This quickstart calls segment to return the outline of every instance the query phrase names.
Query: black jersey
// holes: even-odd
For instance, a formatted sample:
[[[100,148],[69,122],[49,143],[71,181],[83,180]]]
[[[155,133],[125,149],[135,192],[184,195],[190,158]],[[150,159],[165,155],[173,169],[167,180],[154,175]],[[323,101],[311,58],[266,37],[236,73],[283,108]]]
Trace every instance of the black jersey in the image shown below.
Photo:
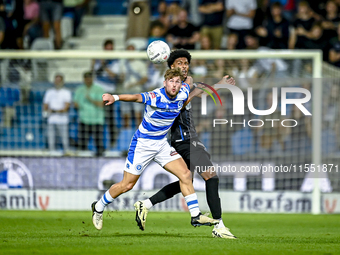
[[[175,120],[171,128],[171,143],[188,140],[198,137],[194,124],[191,107],[191,103],[189,103],[180,113]]]

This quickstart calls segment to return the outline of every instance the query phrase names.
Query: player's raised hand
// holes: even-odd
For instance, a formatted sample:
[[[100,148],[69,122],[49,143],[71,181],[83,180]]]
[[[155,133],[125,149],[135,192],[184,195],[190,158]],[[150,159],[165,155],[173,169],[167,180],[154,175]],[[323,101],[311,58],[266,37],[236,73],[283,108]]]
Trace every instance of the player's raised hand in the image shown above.
[[[235,85],[236,83],[234,78],[228,75],[224,76],[223,79],[225,79],[226,83],[231,85]]]
[[[192,86],[193,82],[193,78],[191,76],[187,76],[184,82],[188,84],[190,85],[188,86]]]
[[[102,95],[102,99],[105,104],[106,105],[110,105],[114,103],[115,101],[114,97],[110,94],[106,93]]]

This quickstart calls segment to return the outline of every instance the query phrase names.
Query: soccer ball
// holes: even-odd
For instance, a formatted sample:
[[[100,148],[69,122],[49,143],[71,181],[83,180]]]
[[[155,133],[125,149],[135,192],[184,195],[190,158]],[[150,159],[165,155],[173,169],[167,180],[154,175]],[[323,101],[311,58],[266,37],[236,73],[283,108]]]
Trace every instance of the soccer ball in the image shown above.
[[[156,40],[149,44],[147,48],[147,54],[150,61],[156,64],[159,64],[164,62],[167,61],[168,58],[170,54],[170,47],[165,42],[158,40]]]

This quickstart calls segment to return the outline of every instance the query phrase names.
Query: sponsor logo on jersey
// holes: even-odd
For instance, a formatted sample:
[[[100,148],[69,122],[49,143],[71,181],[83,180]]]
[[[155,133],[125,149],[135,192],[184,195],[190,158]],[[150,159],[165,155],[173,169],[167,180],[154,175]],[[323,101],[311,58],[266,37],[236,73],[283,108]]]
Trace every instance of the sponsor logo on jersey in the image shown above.
[[[171,151],[170,154],[170,156],[173,156],[178,154],[177,151]]]
[[[151,98],[155,98],[156,96],[154,92],[150,92],[150,94]]]

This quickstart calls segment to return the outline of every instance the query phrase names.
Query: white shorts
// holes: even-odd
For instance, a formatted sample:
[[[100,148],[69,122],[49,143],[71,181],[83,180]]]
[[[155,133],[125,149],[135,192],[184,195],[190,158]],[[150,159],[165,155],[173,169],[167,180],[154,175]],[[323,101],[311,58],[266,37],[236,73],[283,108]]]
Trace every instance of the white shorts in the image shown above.
[[[177,159],[181,158],[174,148],[169,145],[166,138],[159,140],[155,140],[142,138],[138,138],[134,135],[131,142],[126,160],[125,165],[124,171],[136,175],[141,175],[146,166],[150,164],[151,160],[153,160],[161,166],[164,167],[168,163]]]

